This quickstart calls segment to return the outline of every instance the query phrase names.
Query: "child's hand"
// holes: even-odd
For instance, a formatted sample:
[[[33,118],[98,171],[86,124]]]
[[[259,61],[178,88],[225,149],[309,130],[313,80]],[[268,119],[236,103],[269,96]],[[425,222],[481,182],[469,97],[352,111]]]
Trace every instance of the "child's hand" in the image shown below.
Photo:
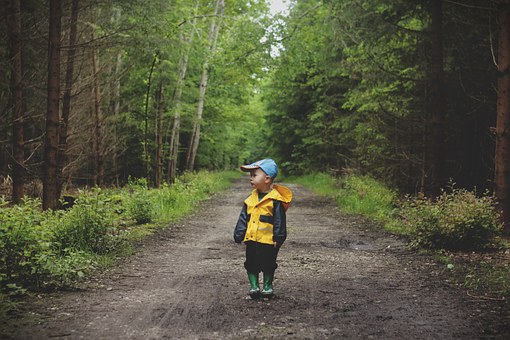
[[[280,247],[279,246],[277,242],[274,242],[274,247],[276,248]]]

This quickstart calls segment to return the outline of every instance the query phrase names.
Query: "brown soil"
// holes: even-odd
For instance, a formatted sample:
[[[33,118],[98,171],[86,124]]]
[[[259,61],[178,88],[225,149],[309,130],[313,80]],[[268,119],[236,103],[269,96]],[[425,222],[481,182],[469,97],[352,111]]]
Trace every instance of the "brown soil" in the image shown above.
[[[270,300],[247,300],[248,282],[243,266],[244,246],[233,243],[232,234],[243,200],[250,190],[245,179],[234,184],[230,190],[201,204],[199,212],[164,231],[150,237],[138,248],[137,253],[112,270],[92,280],[83,291],[42,295],[33,305],[34,323],[19,328],[16,338],[23,339],[67,338],[72,339],[161,339],[168,338],[191,339],[276,338],[316,339],[320,338],[441,339],[509,338],[509,308],[507,302],[477,298],[449,283],[443,267],[428,256],[409,251],[402,241],[379,232],[363,219],[345,215],[330,200],[315,195],[299,186],[290,185],[296,199],[288,212],[289,239],[281,249],[275,283],[275,297]]]

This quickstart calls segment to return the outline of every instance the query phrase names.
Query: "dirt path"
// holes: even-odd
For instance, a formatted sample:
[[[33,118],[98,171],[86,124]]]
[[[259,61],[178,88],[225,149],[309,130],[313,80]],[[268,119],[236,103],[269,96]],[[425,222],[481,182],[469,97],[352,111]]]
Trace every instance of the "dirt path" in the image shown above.
[[[290,338],[437,339],[509,338],[510,332],[505,327],[503,314],[509,311],[505,303],[476,299],[447,284],[439,266],[434,264],[428,257],[407,251],[404,245],[394,238],[378,234],[359,218],[345,216],[327,199],[319,197],[298,186],[291,186],[296,200],[288,213],[289,238],[281,251],[274,285],[276,296],[273,300],[252,301],[246,299],[248,284],[243,266],[245,246],[233,244],[232,232],[244,198],[250,189],[247,180],[233,184],[231,190],[202,204],[199,212],[170,229],[152,237],[135,255],[81,292],[61,293],[41,298],[35,313],[41,318],[42,323],[21,329],[18,338],[45,339],[49,338],[90,339],[215,339],[238,338]]]

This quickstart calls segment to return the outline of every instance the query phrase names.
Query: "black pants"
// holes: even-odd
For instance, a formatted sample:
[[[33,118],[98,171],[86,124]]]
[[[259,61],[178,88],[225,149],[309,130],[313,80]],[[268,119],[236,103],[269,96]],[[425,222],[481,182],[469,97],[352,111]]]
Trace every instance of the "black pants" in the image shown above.
[[[272,245],[249,241],[250,242],[246,242],[246,260],[244,264],[245,267],[248,272],[256,274],[259,274],[261,271],[266,274],[273,275],[278,265],[277,265],[276,261],[279,249]]]

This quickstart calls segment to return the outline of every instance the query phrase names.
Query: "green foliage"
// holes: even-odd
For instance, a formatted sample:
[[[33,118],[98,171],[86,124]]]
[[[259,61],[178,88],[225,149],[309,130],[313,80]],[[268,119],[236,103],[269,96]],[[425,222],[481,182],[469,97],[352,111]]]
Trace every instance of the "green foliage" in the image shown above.
[[[39,278],[40,279],[39,286],[50,286],[55,287],[70,286],[82,279],[89,273],[98,267],[96,261],[96,256],[86,251],[69,248],[66,248],[59,252],[42,252],[38,254],[36,263],[38,270],[41,274]]]
[[[430,153],[434,125],[430,120],[432,97],[430,92],[431,54],[435,47],[430,39],[431,7],[429,2],[363,0],[359,1],[340,1],[296,0],[281,32],[283,49],[275,58],[276,66],[270,74],[270,85],[263,93],[268,105],[267,146],[287,174],[296,175],[350,168],[383,180],[407,192],[414,192],[417,187],[428,187],[431,176],[427,176],[434,160]],[[494,84],[494,70],[490,70],[490,51],[479,46],[484,40],[484,31],[496,30],[482,16],[489,16],[494,2],[489,2],[486,12],[450,3],[443,3],[444,71],[444,128],[449,141],[443,151],[448,161],[443,178],[454,177],[465,188],[486,188],[492,175],[491,165],[493,161],[494,140],[487,136],[486,130],[494,124],[494,115],[489,103],[495,103],[494,93],[489,90]]]
[[[143,224],[151,222],[153,219],[153,210],[152,205],[149,199],[148,190],[147,180],[143,178],[136,181],[130,181],[128,188],[131,193],[130,197],[126,201],[125,203],[127,207],[128,216],[136,221],[137,224]]]
[[[312,173],[314,174],[305,175],[297,177],[289,177],[285,179],[287,181],[297,183],[309,188],[314,192],[318,194],[330,197],[336,197],[338,194],[338,186],[337,182],[334,177],[328,174],[324,173]]]
[[[225,189],[233,178],[239,176],[239,172],[212,173],[206,171],[197,173],[188,173],[178,178],[174,185],[165,185],[160,189],[148,189],[146,179],[131,181],[127,188],[108,190],[94,189],[81,192],[73,206],[67,210],[42,212],[38,200],[26,200],[22,205],[0,208],[0,291],[16,294],[23,294],[27,289],[51,286],[56,287],[71,285],[87,276],[90,272],[112,262],[111,257],[129,252],[130,241],[136,241],[154,231],[154,224],[133,225],[153,221],[165,226],[195,209],[198,202],[218,191]]]
[[[409,198],[397,205],[397,194],[382,183],[368,176],[349,175],[338,180],[322,172],[297,178],[292,177],[287,180],[299,183],[308,187],[320,194],[336,198],[339,206],[345,212],[363,215],[383,224],[386,231],[411,237],[413,245],[428,248],[461,249],[482,249],[490,245],[501,230],[494,204],[493,197],[486,195],[479,197],[475,193],[462,189],[452,189],[451,193],[444,192],[436,201],[419,198]]]
[[[197,173],[186,173],[179,177],[174,184],[170,186],[166,185],[158,190],[151,190],[149,193],[149,199],[152,205],[155,217],[159,221],[173,221],[191,212],[199,201],[204,199],[213,193],[223,190],[229,186],[232,179],[239,176],[239,172],[217,172],[202,171]]]
[[[396,196],[396,192],[390,189],[381,182],[368,176],[349,175],[341,180],[341,187],[337,201],[340,207],[345,211],[349,213],[361,214],[380,222],[386,222],[391,220],[395,210]]]
[[[472,292],[481,292],[485,294],[489,293],[490,295],[505,299],[510,295],[510,266],[506,263],[502,263],[496,264],[483,261],[468,267],[464,270],[458,270],[457,276],[462,272],[462,276],[459,281],[463,287]]]
[[[501,230],[501,226],[498,220],[498,216],[495,210],[493,198],[487,195],[478,198],[475,193],[462,189],[453,189],[451,193],[443,192],[441,196],[435,201],[424,199],[410,199],[404,203],[401,211],[403,223],[413,230],[414,238],[413,244],[420,247],[469,250],[474,249],[482,249],[490,245],[494,238]]]
[[[89,251],[98,254],[104,254],[109,252],[116,248],[120,238],[120,234],[114,223],[116,216],[115,209],[117,208],[111,202],[107,194],[97,187],[89,192],[82,192],[71,209],[65,214],[62,217],[54,232],[55,236],[54,240],[58,246],[59,250],[64,252],[69,249]]]
[[[39,210],[40,201],[35,200],[25,200],[22,204],[9,208],[0,208],[0,288],[7,288],[11,291],[17,291],[16,282],[23,282],[28,285],[36,285],[40,278],[40,271],[37,265],[38,256],[39,254],[50,250],[52,235],[52,231],[45,227],[43,223],[46,219],[52,219],[51,213],[44,213]]]

